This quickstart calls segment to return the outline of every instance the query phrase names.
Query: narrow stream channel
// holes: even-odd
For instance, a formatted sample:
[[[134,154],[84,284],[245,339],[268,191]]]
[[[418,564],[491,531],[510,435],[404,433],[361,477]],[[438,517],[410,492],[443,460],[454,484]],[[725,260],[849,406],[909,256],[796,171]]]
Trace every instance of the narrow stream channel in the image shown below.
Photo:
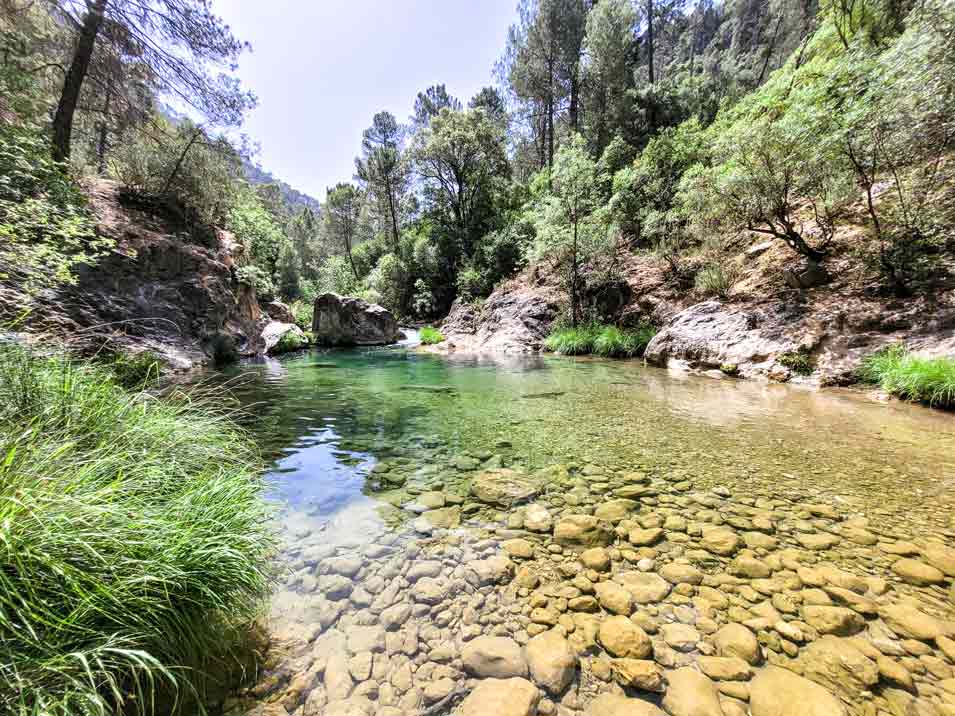
[[[625,362],[549,357],[442,357],[401,348],[307,353],[234,368],[210,379],[228,382],[270,463],[270,493],[281,506],[283,579],[273,599],[269,628],[276,646],[258,684],[233,702],[234,713],[314,715],[492,713],[492,677],[525,677],[537,687],[528,709],[519,685],[510,684],[506,714],[596,714],[600,694],[617,694],[659,705],[666,680],[675,690],[680,667],[695,664],[713,679],[726,716],[749,713],[751,693],[767,664],[780,664],[827,688],[852,714],[955,714],[955,548],[955,417],[902,403],[882,404],[850,391],[814,391],[781,385],[686,376]],[[744,673],[725,673],[732,662],[711,657],[742,657]]]

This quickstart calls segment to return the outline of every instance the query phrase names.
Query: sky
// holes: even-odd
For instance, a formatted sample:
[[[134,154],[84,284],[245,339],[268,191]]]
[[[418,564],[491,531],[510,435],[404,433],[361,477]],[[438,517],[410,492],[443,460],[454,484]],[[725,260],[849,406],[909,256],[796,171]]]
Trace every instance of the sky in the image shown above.
[[[408,122],[417,92],[437,83],[445,83],[449,92],[466,103],[482,86],[493,84],[493,66],[504,50],[508,26],[515,21],[517,0],[216,0],[214,7],[238,38],[252,43],[252,52],[243,54],[237,71],[244,85],[258,96],[259,106],[250,113],[242,130],[262,147],[257,159],[264,169],[298,189],[324,201],[327,187],[352,178],[363,132],[376,112],[388,109],[401,122]]]

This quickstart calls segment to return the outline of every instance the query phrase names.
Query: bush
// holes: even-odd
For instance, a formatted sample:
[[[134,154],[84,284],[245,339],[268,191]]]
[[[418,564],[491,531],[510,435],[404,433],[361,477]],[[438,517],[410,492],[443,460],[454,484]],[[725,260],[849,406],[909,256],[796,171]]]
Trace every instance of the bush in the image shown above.
[[[811,375],[815,369],[815,363],[813,359],[809,354],[802,351],[795,351],[782,354],[779,358],[779,363],[788,368],[795,374],[806,376]]]
[[[314,308],[314,300],[296,300],[291,303],[289,308],[295,323],[298,327],[304,331],[310,331],[312,327]]]
[[[20,286],[30,295],[39,290],[75,281],[75,268],[81,263],[91,263],[102,256],[114,242],[96,237],[92,220],[81,192],[62,167],[49,158],[50,146],[39,131],[31,128],[16,128],[0,120],[0,281]]]
[[[955,358],[923,358],[910,354],[903,345],[893,345],[879,351],[865,359],[858,373],[859,379],[864,382],[879,384],[883,390],[904,399],[926,403],[931,406],[950,409],[955,408]]]
[[[267,302],[274,298],[276,291],[274,283],[266,272],[258,266],[250,264],[237,269],[236,275],[239,282],[251,287],[255,290],[256,296],[259,300]]]
[[[78,367],[60,358],[40,358],[16,346],[0,347],[0,567],[0,714],[151,714],[156,702],[170,691],[181,699],[201,699],[206,683],[201,676],[235,663],[237,645],[268,593],[270,579],[266,566],[274,544],[259,471],[260,461],[251,441],[205,399],[175,395],[162,399],[124,391],[104,368]]]
[[[426,345],[430,345],[437,344],[445,340],[445,339],[438,329],[431,327],[425,327],[421,329],[419,336],[421,344]]]
[[[695,289],[704,295],[713,296],[725,297],[728,293],[732,285],[733,280],[726,270],[720,264],[709,264],[701,269],[695,278],[694,285]]]
[[[294,330],[290,330],[282,335],[277,344],[272,348],[271,353],[275,355],[290,352],[306,348],[309,344],[309,335],[298,334]]]

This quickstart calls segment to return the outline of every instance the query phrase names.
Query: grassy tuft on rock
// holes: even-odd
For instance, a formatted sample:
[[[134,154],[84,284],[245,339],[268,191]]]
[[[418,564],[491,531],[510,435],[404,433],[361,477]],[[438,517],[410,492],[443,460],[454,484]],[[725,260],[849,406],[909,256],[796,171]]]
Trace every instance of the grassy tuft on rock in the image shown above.
[[[544,344],[546,350],[563,355],[579,355],[596,354],[604,357],[625,358],[641,356],[657,331],[653,326],[643,325],[633,330],[622,329],[612,326],[589,325],[581,327],[559,329],[549,334]]]
[[[220,411],[196,396],[160,398],[122,388],[106,369],[79,366],[65,359],[34,356],[20,347],[0,345],[0,684],[0,714],[145,714],[176,701],[198,711],[209,673],[224,673],[269,589],[268,558],[273,548],[269,508],[263,498],[259,456],[252,442]]]
[[[926,403],[934,407],[950,409],[955,408],[955,359],[946,357],[934,358],[926,358],[913,355],[900,343],[883,349],[873,354],[864,360],[858,374],[860,380],[878,385],[887,392],[903,399]]]
[[[443,342],[445,339],[443,335],[438,329],[431,327],[424,327],[420,330],[419,337],[421,344],[426,345],[431,345]]]

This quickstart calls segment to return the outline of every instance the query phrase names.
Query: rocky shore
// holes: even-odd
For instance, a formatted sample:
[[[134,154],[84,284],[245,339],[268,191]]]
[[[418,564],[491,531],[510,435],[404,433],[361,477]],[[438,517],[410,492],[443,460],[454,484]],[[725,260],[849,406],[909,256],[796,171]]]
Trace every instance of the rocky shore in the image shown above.
[[[929,295],[897,299],[860,286],[848,267],[834,268],[832,282],[808,288],[788,288],[785,279],[787,258],[776,249],[757,246],[761,253],[748,259],[748,272],[725,298],[708,298],[693,290],[675,287],[662,260],[645,256],[625,257],[620,284],[601,299],[603,320],[627,326],[647,321],[660,329],[646,351],[646,360],[653,365],[720,374],[722,369],[736,377],[813,383],[817,385],[844,385],[854,382],[854,374],[862,359],[885,345],[903,341],[913,352],[930,356],[955,356],[955,291],[950,287]],[[501,285],[481,304],[456,303],[440,328],[447,340],[436,351],[528,353],[540,351],[565,301],[555,279],[532,267],[515,279]],[[809,376],[794,370],[789,359],[795,354],[805,359]]]
[[[647,466],[555,465],[533,473],[501,467],[501,454],[450,455],[444,464],[398,457],[376,463],[367,479],[393,528],[354,525],[364,536],[335,540],[330,533],[288,518],[287,578],[277,597],[270,662],[257,684],[226,705],[234,716],[385,716],[453,714],[472,716],[951,716],[955,711],[955,524],[943,501],[919,528],[861,514],[847,503],[803,496],[781,476],[776,484],[754,483],[744,491]]]

